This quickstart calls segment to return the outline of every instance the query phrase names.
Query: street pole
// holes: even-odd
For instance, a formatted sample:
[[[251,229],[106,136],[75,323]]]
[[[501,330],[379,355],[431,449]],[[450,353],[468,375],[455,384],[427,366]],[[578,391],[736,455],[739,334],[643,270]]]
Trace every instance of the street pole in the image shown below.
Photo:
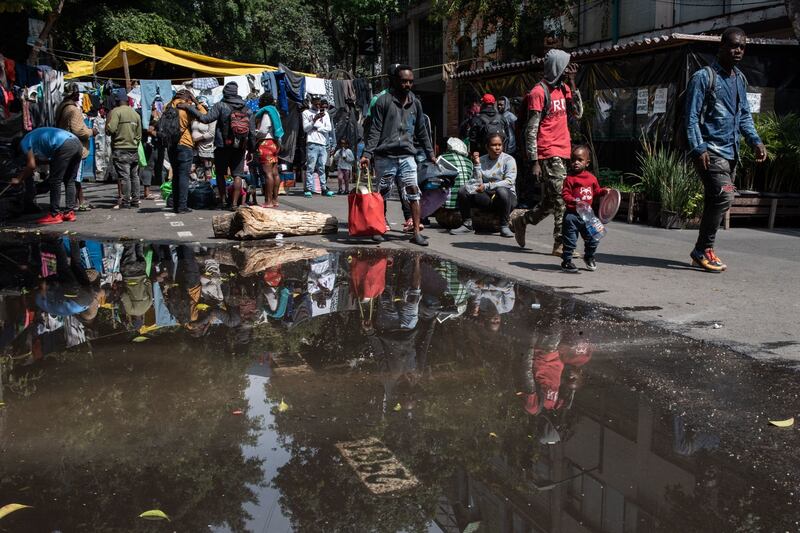
[[[129,69],[129,64],[126,50],[122,50],[122,57],[124,73],[125,77],[126,89],[127,92],[130,92],[132,87]]]

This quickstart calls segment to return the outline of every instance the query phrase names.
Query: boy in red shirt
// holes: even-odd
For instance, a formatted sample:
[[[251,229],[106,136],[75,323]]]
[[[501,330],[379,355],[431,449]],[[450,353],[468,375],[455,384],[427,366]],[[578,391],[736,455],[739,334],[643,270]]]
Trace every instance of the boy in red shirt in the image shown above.
[[[591,162],[590,153],[586,146],[577,146],[572,151],[570,165],[570,171],[563,184],[562,195],[566,208],[562,226],[562,234],[563,250],[561,267],[565,271],[577,274],[578,270],[571,260],[577,244],[577,235],[579,231],[585,242],[584,253],[584,261],[588,270],[596,271],[596,263],[594,257],[599,241],[590,234],[586,224],[578,213],[576,208],[579,201],[591,207],[594,196],[602,196],[608,193],[608,189],[600,187],[596,177],[586,170]]]

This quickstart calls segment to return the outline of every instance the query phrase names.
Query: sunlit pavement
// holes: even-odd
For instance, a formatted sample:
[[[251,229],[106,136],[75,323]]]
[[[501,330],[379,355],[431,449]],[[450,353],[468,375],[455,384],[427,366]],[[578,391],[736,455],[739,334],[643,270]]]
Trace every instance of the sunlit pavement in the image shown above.
[[[554,290],[618,309],[634,318],[654,322],[693,338],[714,342],[751,356],[800,360],[800,331],[797,326],[800,307],[799,229],[780,229],[773,232],[758,228],[736,228],[718,233],[717,252],[728,264],[728,271],[721,275],[704,273],[689,266],[689,254],[697,234],[695,230],[667,230],[618,222],[609,223],[607,236],[601,241],[597,257],[598,271],[573,275],[560,272],[559,259],[550,255],[552,223],[550,218],[535,227],[528,226],[528,249],[520,251],[513,239],[504,239],[494,234],[451,236],[438,227],[427,228],[424,233],[430,238],[430,246],[422,249],[407,242],[401,231],[402,219],[398,202],[390,202],[389,220],[393,229],[383,247],[412,249],[445,257],[473,267],[524,282],[549,287]],[[33,230],[55,232],[73,231],[85,235],[119,238],[142,238],[159,241],[214,242],[210,219],[223,211],[198,211],[176,216],[154,201],[143,201],[141,210],[111,210],[117,189],[114,185],[86,184],[87,196],[99,208],[87,213],[80,213],[77,222]],[[349,240],[346,232],[347,204],[345,196],[304,198],[298,189],[281,198],[282,209],[306,209],[330,213],[340,220],[340,234],[287,239],[323,246],[375,246],[369,242]],[[4,232],[22,224],[5,226]],[[46,204],[46,197],[39,196],[40,204]]]

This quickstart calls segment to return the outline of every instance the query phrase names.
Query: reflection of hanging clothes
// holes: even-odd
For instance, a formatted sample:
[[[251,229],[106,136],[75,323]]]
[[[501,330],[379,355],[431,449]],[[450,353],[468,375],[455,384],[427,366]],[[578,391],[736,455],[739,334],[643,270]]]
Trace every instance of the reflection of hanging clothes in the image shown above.
[[[152,106],[158,95],[163,102],[168,102],[172,99],[173,93],[170,80],[141,80],[142,127],[146,130],[150,124]]]

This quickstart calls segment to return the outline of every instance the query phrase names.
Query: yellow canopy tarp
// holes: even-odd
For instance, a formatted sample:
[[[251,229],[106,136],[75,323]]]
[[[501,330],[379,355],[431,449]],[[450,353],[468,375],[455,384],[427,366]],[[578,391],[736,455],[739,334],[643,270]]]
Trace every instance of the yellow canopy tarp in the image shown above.
[[[194,53],[156,45],[126,42],[120,42],[102,58],[95,63],[94,71],[92,61],[71,61],[66,63],[69,72],[65,74],[65,79],[70,79],[91,76],[96,73],[123,68],[122,52],[126,52],[129,66],[137,64],[148,59],[154,59],[213,76],[230,76],[252,74],[277,70],[275,66],[236,62],[215,58]]]

